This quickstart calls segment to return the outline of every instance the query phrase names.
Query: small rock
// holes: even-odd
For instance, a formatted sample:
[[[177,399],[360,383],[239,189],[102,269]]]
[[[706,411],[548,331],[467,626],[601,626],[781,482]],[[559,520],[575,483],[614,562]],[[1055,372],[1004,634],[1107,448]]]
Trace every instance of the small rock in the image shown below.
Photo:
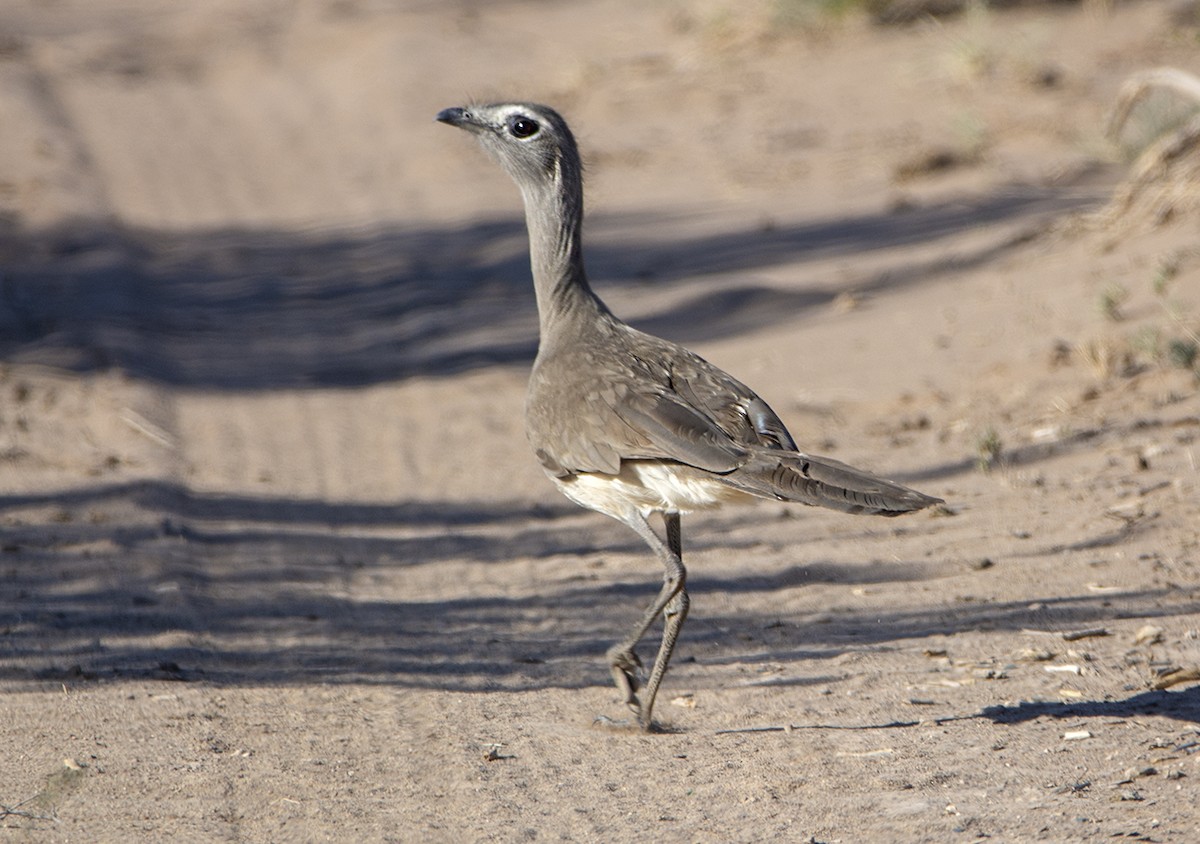
[[[1053,652],[1043,648],[1025,648],[1016,654],[1016,659],[1025,662],[1044,662],[1052,659],[1057,655]]]
[[[1078,665],[1072,664],[1068,664],[1064,665],[1052,665],[1044,666],[1044,671],[1051,673],[1071,673],[1077,675],[1081,675],[1082,673],[1081,669]]]
[[[1127,769],[1124,773],[1124,779],[1121,781],[1127,783],[1141,777],[1155,776],[1158,772],[1154,766],[1144,766],[1139,768],[1132,767]]]
[[[1052,64],[1044,64],[1039,67],[1029,75],[1029,81],[1032,86],[1039,88],[1049,89],[1058,88],[1062,83],[1064,72],[1060,66]]]
[[[1147,624],[1138,629],[1135,634],[1135,644],[1157,644],[1163,642],[1164,633],[1163,629],[1153,625]]]

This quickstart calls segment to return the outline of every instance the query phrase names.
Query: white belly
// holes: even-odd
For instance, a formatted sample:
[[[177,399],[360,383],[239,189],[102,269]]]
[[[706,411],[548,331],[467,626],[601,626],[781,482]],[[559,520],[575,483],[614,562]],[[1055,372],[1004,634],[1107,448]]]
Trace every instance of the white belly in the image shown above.
[[[650,461],[629,461],[622,464],[621,471],[616,475],[585,473],[566,479],[554,479],[564,495],[583,506],[614,516],[627,511],[631,505],[644,515],[657,511],[672,511],[685,512],[716,507],[723,503],[752,497],[723,483],[704,471],[681,465],[662,464]]]

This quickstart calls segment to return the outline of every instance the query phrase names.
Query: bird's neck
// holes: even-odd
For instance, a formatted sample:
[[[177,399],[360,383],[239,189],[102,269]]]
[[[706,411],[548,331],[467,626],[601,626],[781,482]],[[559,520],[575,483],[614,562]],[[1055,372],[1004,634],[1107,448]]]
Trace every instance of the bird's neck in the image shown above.
[[[582,217],[581,184],[570,185],[566,191],[556,180],[555,184],[531,188],[524,193],[526,219],[530,241],[531,265],[538,307],[541,336],[543,340],[556,331],[575,331],[580,325],[612,315],[591,289],[587,279],[582,256]]]

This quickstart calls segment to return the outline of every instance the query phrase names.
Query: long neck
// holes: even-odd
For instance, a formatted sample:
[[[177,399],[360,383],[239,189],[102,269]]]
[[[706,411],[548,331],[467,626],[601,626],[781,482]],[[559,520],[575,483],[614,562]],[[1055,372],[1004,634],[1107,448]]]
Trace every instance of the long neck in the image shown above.
[[[612,317],[607,308],[592,291],[587,280],[582,257],[582,188],[579,175],[559,167],[552,182],[526,187],[523,191],[530,242],[531,264],[539,314],[540,332],[543,339],[559,330],[575,330],[582,321]]]

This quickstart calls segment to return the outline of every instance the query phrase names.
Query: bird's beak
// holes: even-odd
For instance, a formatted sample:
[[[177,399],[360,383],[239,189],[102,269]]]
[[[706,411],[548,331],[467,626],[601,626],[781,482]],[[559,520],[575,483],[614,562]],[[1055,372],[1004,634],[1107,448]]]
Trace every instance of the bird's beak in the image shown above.
[[[440,111],[436,117],[436,121],[472,131],[480,131],[483,126],[468,109],[460,107],[452,107]]]

